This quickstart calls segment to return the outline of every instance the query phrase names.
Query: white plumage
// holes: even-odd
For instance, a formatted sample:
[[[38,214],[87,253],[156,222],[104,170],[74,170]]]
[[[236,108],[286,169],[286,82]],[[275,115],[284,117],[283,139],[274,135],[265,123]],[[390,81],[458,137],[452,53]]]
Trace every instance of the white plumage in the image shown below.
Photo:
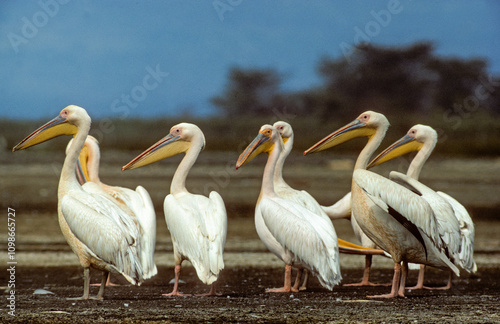
[[[222,252],[224,248],[227,230],[220,229],[226,229],[227,225],[224,202],[219,194],[213,191],[208,197],[186,193],[180,193],[175,195],[171,194],[166,197],[164,203],[165,217],[168,228],[170,232],[174,248],[174,253],[179,256],[175,258],[184,258],[190,261],[196,270],[199,279],[205,284],[209,285],[216,281],[219,273],[224,267]]]
[[[273,292],[286,292],[291,291],[291,266],[308,269],[317,276],[321,284],[331,290],[341,279],[338,255],[338,243],[335,231],[330,220],[312,212],[301,205],[289,199],[280,198],[276,193],[273,179],[278,161],[284,145],[279,132],[272,125],[263,125],[258,136],[245,150],[240,156],[237,163],[237,168],[241,167],[250,157],[263,152],[269,152],[269,157],[264,172],[261,191],[255,212],[255,221],[257,233],[268,249],[282,260],[286,266],[284,288],[267,290]]]
[[[370,162],[368,167],[372,167],[413,151],[419,151],[413,159],[407,171],[407,177],[403,177],[398,173],[391,173],[390,178],[410,189],[421,194],[423,198],[427,200],[432,208],[437,219],[439,232],[447,253],[454,264],[469,272],[474,272],[478,269],[473,258],[474,226],[472,220],[464,207],[452,197],[442,192],[437,192],[418,181],[423,166],[434,149],[437,142],[437,132],[431,127],[419,124],[412,127],[405,136],[391,145]],[[417,284],[413,289],[428,288],[423,285],[425,267],[421,267]],[[447,286],[439,289],[449,289],[451,285],[451,275]]]
[[[333,230],[335,232],[333,225],[326,214],[323,210],[318,202],[306,191],[293,189],[283,178],[283,167],[286,159],[292,150],[294,141],[294,133],[290,124],[283,121],[278,121],[273,124],[280,134],[284,143],[284,148],[277,162],[273,178],[275,190],[278,196],[286,200],[292,201],[304,207],[322,218],[323,219],[317,222],[322,222],[329,231]],[[305,290],[307,286],[308,276],[307,269],[301,269],[298,270],[296,281],[292,290]],[[301,277],[304,270],[306,272],[303,280],[303,284],[299,287]],[[335,257],[340,258],[337,254]],[[336,243],[338,250],[338,243]]]
[[[193,264],[199,278],[203,283],[212,285],[208,295],[215,295],[215,282],[224,266],[223,253],[227,232],[227,217],[225,207],[221,196],[215,191],[211,192],[208,197],[191,193],[186,189],[185,182],[189,171],[195,162],[200,152],[205,147],[205,139],[203,133],[195,124],[181,123],[171,128],[170,133],[123,167],[122,170],[137,168],[180,153],[185,153],[185,156],[180,163],[171,182],[170,193],[164,200],[164,207],[165,219],[171,235],[173,245],[175,261],[175,281],[173,291],[169,295],[182,295],[178,290],[178,285],[182,262],[187,259]]]
[[[392,181],[372,172],[366,170],[370,157],[380,144],[386,133],[389,123],[384,115],[371,111],[367,111],[350,123],[329,135],[306,151],[304,154],[320,151],[358,137],[368,137],[368,142],[356,161],[351,190],[352,196],[351,206],[352,214],[365,234],[376,244],[392,256],[394,263],[394,274],[392,288],[389,294],[371,297],[388,298],[404,296],[408,262],[420,263],[454,271],[459,276],[458,270],[443,252],[443,244],[439,235],[437,222],[431,207],[428,202],[417,194]]]
[[[58,219],[63,234],[71,248],[78,257],[81,265],[84,269],[84,292],[82,297],[76,299],[89,299],[89,268],[93,267],[104,272],[102,282],[97,298],[102,300],[105,284],[110,271],[121,273],[129,282],[140,285],[143,280],[143,273],[137,244],[139,233],[129,214],[125,213],[118,205],[101,194],[103,190],[97,184],[87,183],[83,186],[78,182],[75,171],[79,153],[82,149],[90,128],[91,120],[87,113],[83,108],[71,105],[63,109],[58,116],[38,129],[14,147],[14,151],[26,148],[40,143],[60,135],[74,135],[74,139],[68,150],[61,173],[58,190]]]
[[[137,186],[135,191],[127,188],[116,186],[112,186],[102,183],[99,176],[100,152],[98,140],[88,134],[83,148],[79,155],[77,171],[79,173],[79,178],[97,184],[100,188],[93,189],[106,197],[111,197],[113,201],[125,211],[133,222],[133,226],[137,227],[139,234],[137,247],[141,257],[144,279],[149,279],[157,274],[157,268],[154,262],[154,254],[156,242],[156,216],[153,204],[149,194],[142,186]],[[89,185],[84,182],[82,185],[84,188]],[[67,149],[69,148],[73,140],[68,143]],[[100,189],[105,190],[102,193]]]

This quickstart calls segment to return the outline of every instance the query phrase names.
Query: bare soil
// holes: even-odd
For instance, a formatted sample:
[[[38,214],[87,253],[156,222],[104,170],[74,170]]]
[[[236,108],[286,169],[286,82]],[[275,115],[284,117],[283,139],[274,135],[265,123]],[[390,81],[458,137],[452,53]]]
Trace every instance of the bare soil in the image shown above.
[[[454,280],[451,290],[430,290],[408,291],[406,297],[389,300],[370,300],[367,295],[387,293],[390,287],[347,287],[340,285],[329,291],[320,286],[315,278],[311,279],[307,290],[297,293],[269,294],[264,289],[283,285],[283,263],[267,251],[257,236],[253,223],[253,207],[259,190],[262,167],[259,163],[237,172],[227,156],[214,159],[215,165],[203,160],[195,166],[188,182],[194,192],[204,193],[205,189],[218,190],[225,200],[229,217],[224,269],[218,281],[218,291],[223,295],[216,297],[166,297],[161,295],[172,290],[173,264],[172,246],[161,208],[175,165],[161,164],[126,174],[118,170],[129,158],[124,156],[101,167],[103,182],[133,188],[139,183],[149,191],[157,208],[157,245],[155,257],[159,274],[139,287],[129,285],[120,275],[112,275],[112,280],[122,286],[106,288],[104,300],[74,301],[65,298],[82,296],[83,288],[82,269],[60,232],[56,217],[57,185],[61,162],[47,155],[45,163],[33,163],[22,160],[29,158],[27,153],[16,160],[10,160],[0,168],[0,187],[2,212],[5,218],[9,207],[16,210],[16,232],[15,317],[8,314],[8,295],[7,224],[0,229],[1,253],[0,287],[4,297],[0,305],[0,321],[16,323],[135,323],[146,322],[169,323],[187,322],[244,323],[296,323],[300,322],[369,323],[500,323],[500,207],[499,184],[500,178],[500,160],[443,160],[427,166],[423,180],[436,189],[450,193],[467,207],[476,225],[475,256],[478,267],[477,274],[463,274]],[[306,189],[323,204],[333,203],[349,190],[351,166],[325,161],[310,167],[306,164],[292,163],[285,175],[293,187]],[[342,284],[360,281],[364,260],[361,256],[341,255]],[[199,281],[189,262],[184,262],[181,277],[185,282],[180,289],[185,293],[203,293],[210,289]],[[371,275],[372,282],[389,283],[392,278],[392,262],[384,257],[375,257]],[[426,284],[433,286],[445,285],[448,273],[430,268],[426,274]],[[356,242],[348,220],[334,221],[338,237]],[[99,271],[91,271],[92,281],[96,284],[100,279]],[[43,295],[33,294],[38,289],[45,289],[54,294]],[[412,271],[408,284],[415,284],[417,274]],[[91,287],[91,293],[96,295],[98,287]]]
[[[105,323],[124,322],[128,323],[151,322],[166,323],[187,322],[244,323],[248,322],[263,323],[333,322],[364,323],[388,322],[393,323],[449,323],[453,322],[476,323],[500,323],[500,244],[497,233],[500,229],[500,221],[477,221],[476,260],[479,268],[476,274],[463,274],[454,280],[451,290],[422,290],[408,291],[406,297],[389,300],[374,300],[366,298],[367,295],[387,293],[390,287],[347,287],[340,285],[329,291],[323,288],[315,278],[311,278],[307,290],[296,293],[265,293],[266,288],[279,287],[283,282],[283,263],[265,249],[252,227],[253,220],[249,218],[230,219],[225,255],[225,268],[218,281],[219,297],[166,297],[161,295],[172,291],[173,257],[166,226],[158,221],[158,243],[155,256],[159,274],[139,287],[130,285],[119,275],[112,275],[112,281],[122,286],[106,288],[104,300],[74,301],[65,298],[81,296],[83,291],[82,268],[58,231],[55,215],[50,213],[42,214],[26,214],[26,222],[19,219],[18,232],[23,232],[18,245],[16,273],[16,304],[15,317],[8,315],[6,298],[1,306],[1,322],[26,323]],[[365,257],[341,254],[342,284],[360,281]],[[184,262],[181,277],[184,282],[180,291],[189,294],[205,293],[210,288],[200,282],[189,262]],[[383,257],[374,257],[371,280],[378,283],[389,283],[392,278],[392,261]],[[447,272],[428,268],[426,275],[426,284],[436,287],[446,284]],[[334,221],[339,236],[353,240],[348,221]],[[99,271],[91,270],[92,283],[98,283],[101,277]],[[7,283],[9,272],[1,271],[0,277],[1,283]],[[36,289],[45,289],[54,294],[42,295],[34,294]],[[416,282],[416,270],[410,273],[408,285]],[[3,285],[4,297],[8,297],[9,289]],[[97,294],[98,287],[91,287],[91,294]],[[50,234],[40,233],[41,224],[46,224],[42,231]],[[8,261],[2,257],[2,265]]]
[[[63,267],[19,267],[17,274],[19,280],[16,305],[16,316],[12,317],[3,310],[1,316],[2,322],[25,323],[101,323],[124,322],[130,323],[147,322],[200,322],[237,323],[252,322],[263,323],[334,322],[448,323],[452,322],[475,323],[498,323],[500,319],[500,282],[497,269],[481,269],[477,275],[454,280],[454,287],[447,291],[433,291],[425,290],[408,292],[406,298],[378,301],[365,298],[367,294],[387,293],[388,287],[365,287],[355,288],[338,286],[331,292],[321,287],[316,280],[312,280],[306,292],[273,294],[264,292],[264,288],[281,284],[282,269],[249,267],[226,269],[220,279],[219,290],[222,295],[218,297],[165,297],[160,294],[170,292],[172,286],[169,282],[174,269],[170,267],[160,267],[158,276],[138,287],[126,285],[106,288],[105,300],[73,301],[64,298],[80,296],[82,292],[82,280],[79,267],[68,266]],[[199,293],[207,291],[207,287],[199,282],[192,267],[184,270],[182,276],[186,281],[182,288],[184,293]],[[393,274],[389,269],[373,269],[373,280],[380,282],[388,282]],[[440,271],[429,271],[427,279],[431,285],[442,285],[446,277]],[[344,282],[355,281],[362,275],[360,270],[343,270]],[[43,287],[55,295],[33,295],[34,290]],[[97,293],[97,287],[92,287],[92,293]]]

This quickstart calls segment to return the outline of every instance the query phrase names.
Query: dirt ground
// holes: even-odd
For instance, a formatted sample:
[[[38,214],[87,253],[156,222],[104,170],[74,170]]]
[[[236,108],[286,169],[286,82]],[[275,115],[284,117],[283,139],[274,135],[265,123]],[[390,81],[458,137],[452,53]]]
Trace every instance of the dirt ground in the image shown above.
[[[112,280],[122,286],[106,288],[104,300],[74,301],[65,298],[82,296],[83,288],[82,269],[60,232],[55,211],[58,176],[62,160],[48,155],[36,164],[24,161],[31,155],[19,155],[19,160],[6,160],[0,169],[1,206],[6,218],[9,207],[16,210],[15,316],[8,315],[9,278],[7,254],[7,224],[0,231],[0,241],[5,242],[0,253],[0,263],[4,267],[0,274],[0,287],[4,297],[0,307],[0,321],[16,323],[135,323],[146,322],[169,323],[187,322],[244,323],[295,323],[299,322],[382,323],[500,323],[500,201],[498,196],[500,179],[500,159],[437,161],[430,165],[424,177],[432,187],[448,192],[467,206],[476,225],[475,257],[478,267],[477,274],[464,273],[458,278],[454,277],[452,290],[408,291],[406,297],[392,300],[370,300],[365,296],[389,292],[390,287],[346,287],[341,284],[356,282],[362,277],[363,256],[341,255],[342,283],[330,291],[323,288],[314,277],[306,290],[298,293],[269,294],[264,289],[283,285],[283,263],[265,249],[257,236],[253,222],[253,206],[258,194],[263,167],[257,163],[237,173],[233,164],[218,163],[208,169],[211,161],[225,160],[210,156],[194,168],[188,182],[194,192],[203,193],[205,188],[217,189],[225,200],[229,217],[227,242],[224,256],[225,268],[218,281],[219,297],[166,297],[160,295],[171,291],[174,265],[171,240],[160,208],[175,165],[165,164],[127,174],[118,171],[122,161],[129,157],[114,157],[102,168],[103,182],[132,188],[139,183],[149,190],[157,208],[157,245],[155,256],[159,274],[139,287],[131,286],[118,275],[112,275]],[[324,205],[340,197],[348,190],[351,165],[347,159],[336,163],[319,162],[312,168],[292,163],[285,176],[293,187],[307,189]],[[206,293],[209,288],[200,282],[189,262],[184,262],[181,277],[185,282],[180,289],[185,293]],[[392,277],[392,262],[385,257],[373,257],[372,282],[389,283]],[[339,237],[356,242],[348,221],[339,219],[333,222]],[[426,278],[427,285],[438,286],[445,284],[447,273],[429,268]],[[100,272],[92,270],[92,283],[100,281]],[[51,293],[45,295],[35,294],[36,289],[45,289]],[[408,283],[415,284],[416,271],[412,271]],[[98,287],[91,287],[91,293],[96,295]],[[333,175],[325,180],[326,173]]]
[[[407,297],[390,300],[371,300],[365,296],[389,292],[389,287],[351,287],[337,286],[331,291],[324,289],[314,277],[305,292],[269,294],[264,289],[283,285],[283,263],[267,251],[256,235],[251,218],[230,219],[225,255],[225,266],[218,283],[219,297],[166,297],[160,295],[172,291],[173,259],[170,239],[166,227],[158,220],[158,243],[155,256],[159,274],[139,287],[129,285],[120,275],[112,275],[112,281],[122,286],[106,288],[105,300],[73,301],[65,298],[81,296],[83,289],[82,269],[58,230],[55,215],[51,213],[30,213],[17,226],[17,232],[25,232],[16,252],[16,317],[8,315],[7,303],[0,305],[2,322],[25,323],[105,323],[124,322],[128,323],[151,322],[165,323],[190,322],[243,323],[248,322],[269,323],[325,322],[370,323],[449,323],[453,322],[476,323],[500,323],[500,240],[496,234],[500,229],[500,222],[490,220],[477,222],[476,258],[478,272],[472,275],[465,273],[460,278],[454,278],[452,290],[423,290],[407,292]],[[357,282],[361,277],[365,257],[341,254],[342,283]],[[207,292],[209,287],[200,282],[188,261],[183,266],[181,292],[192,294]],[[372,282],[389,283],[392,277],[392,262],[385,257],[373,257]],[[445,285],[447,273],[430,268],[427,272],[426,283],[431,286]],[[354,241],[348,221],[334,221],[338,236]],[[92,269],[91,276],[93,284],[100,281],[100,273]],[[8,272],[2,271],[0,276],[1,282],[8,282]],[[416,270],[410,273],[409,285],[416,282]],[[40,295],[34,293],[38,289],[44,289],[54,294]],[[8,296],[9,289],[3,285],[4,297]],[[91,287],[91,294],[97,294],[98,287]],[[36,230],[46,224],[42,234]]]
[[[172,286],[168,283],[173,273],[173,267],[160,267],[158,276],[138,287],[128,286],[108,287],[103,301],[71,301],[64,298],[82,295],[82,283],[80,268],[67,267],[20,267],[17,274],[21,281],[17,290],[16,317],[12,318],[2,309],[2,322],[25,323],[102,323],[123,322],[127,323],[150,322],[199,322],[236,323],[253,322],[262,323],[333,322],[442,323],[460,322],[465,323],[498,323],[500,319],[500,282],[497,269],[481,269],[477,275],[454,280],[454,287],[448,291],[409,291],[406,298],[387,301],[370,300],[364,297],[368,294],[386,293],[388,287],[356,288],[338,286],[331,292],[324,289],[314,279],[306,292],[275,294],[265,293],[264,288],[281,284],[282,270],[274,268],[248,267],[231,268],[224,271],[219,283],[220,297],[163,297],[162,293],[170,292]],[[186,293],[206,292],[208,288],[199,282],[192,268],[187,268],[181,276],[187,281],[180,289]],[[378,282],[388,282],[392,275],[389,269],[373,269],[373,279]],[[427,278],[431,285],[443,284],[445,277],[441,272],[431,270]],[[360,270],[343,270],[344,282],[356,281],[361,275]],[[33,290],[43,287],[56,295],[33,295]],[[96,293],[98,288],[94,287],[92,292]]]

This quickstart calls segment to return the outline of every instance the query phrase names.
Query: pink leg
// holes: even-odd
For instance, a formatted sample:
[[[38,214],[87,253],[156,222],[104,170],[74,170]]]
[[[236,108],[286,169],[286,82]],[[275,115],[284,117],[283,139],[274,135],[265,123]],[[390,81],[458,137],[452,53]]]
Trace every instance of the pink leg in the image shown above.
[[[309,275],[309,271],[305,269],[303,270],[305,271],[303,271],[305,275],[304,276],[303,282],[300,288],[299,287],[299,291],[302,291],[307,289],[307,284]]]
[[[175,275],[175,279],[173,291],[171,293],[167,294],[161,294],[164,296],[192,296],[189,294],[185,294],[179,293],[178,288],[179,279],[181,270],[181,265],[179,264],[180,265],[175,265],[175,269],[174,271]]]
[[[451,288],[452,284],[452,273],[450,270],[449,275],[448,282],[446,286],[440,287],[426,287],[424,286],[425,289],[434,290],[449,290]]]
[[[405,297],[405,292],[406,280],[408,272],[408,264],[407,262],[403,262],[401,278],[400,280],[399,287],[398,296],[401,297]]]
[[[362,281],[358,283],[344,284],[342,285],[345,286],[386,286],[386,284],[376,284],[369,281],[369,278],[372,261],[372,255],[366,255],[365,260],[365,266]]]
[[[106,287],[115,286],[121,286],[120,284],[116,284],[111,282],[110,280],[110,276],[108,276],[108,278],[106,282]],[[90,286],[101,286],[101,283],[96,283],[98,284],[90,284]]]
[[[415,286],[411,287],[410,287],[405,288],[411,290],[416,289],[422,289],[424,288],[423,281],[424,283],[425,265],[421,264],[419,270],[417,283]]]
[[[302,274],[304,271],[304,269],[297,269],[297,273],[295,281],[293,287],[290,289],[295,292],[299,291],[299,287],[302,275]]]
[[[391,292],[388,294],[381,295],[367,296],[367,298],[393,298],[398,297],[398,290],[400,282],[401,276],[401,267],[400,263],[395,263],[394,268],[394,275],[392,285]]]
[[[424,283],[424,279],[425,265],[421,265],[420,267],[417,284],[413,287],[408,287],[406,288],[410,290],[413,289],[418,289],[439,290],[448,290],[451,288],[452,284],[452,272],[450,271],[447,285],[442,287],[432,287],[424,286],[423,281]]]
[[[292,266],[287,264],[285,267],[285,274],[284,287],[282,288],[266,289],[266,292],[290,292],[291,290],[291,274]]]

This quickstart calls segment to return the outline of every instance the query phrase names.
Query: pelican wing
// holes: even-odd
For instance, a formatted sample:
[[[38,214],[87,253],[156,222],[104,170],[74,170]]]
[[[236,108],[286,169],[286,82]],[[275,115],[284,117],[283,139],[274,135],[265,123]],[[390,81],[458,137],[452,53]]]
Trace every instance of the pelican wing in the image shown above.
[[[199,278],[206,284],[211,284],[216,280],[219,272],[223,267],[222,256],[222,250],[225,240],[226,228],[216,233],[215,227],[219,226],[212,223],[213,219],[219,219],[222,217],[212,216],[216,207],[212,206],[211,200],[204,196],[185,193],[174,195],[168,195],[165,199],[164,205],[166,222],[172,237],[173,243],[178,254],[192,263],[196,270]],[[211,253],[221,247],[217,261],[211,261],[213,257]],[[227,222],[220,221],[223,225]]]
[[[412,191],[417,193],[428,202],[432,209],[436,218],[439,234],[447,250],[447,252],[452,258],[456,264],[461,266],[460,256],[459,255],[461,242],[460,231],[460,226],[455,214],[454,210],[447,200],[430,188],[413,178],[401,173],[392,171],[390,174],[390,179],[404,186]]]
[[[210,251],[211,271],[217,274],[224,268],[223,257],[223,253],[225,245],[227,233],[227,216],[224,202],[219,193],[212,191],[209,196],[209,200],[203,200],[209,204],[205,210],[204,208],[205,214],[206,225],[210,241],[209,245]]]
[[[157,269],[154,260],[154,254],[156,238],[156,216],[153,204],[149,194],[142,186],[138,186],[135,191],[127,188],[117,187],[109,187],[113,197],[119,201],[121,201],[132,211],[139,226],[140,236],[140,252],[145,278],[148,279],[157,274]]]
[[[330,221],[330,226],[325,226],[324,219],[301,206],[295,203],[277,197],[273,198],[265,197],[261,199],[258,207],[261,211],[262,217],[271,234],[287,249],[294,254],[295,262],[303,264],[310,268],[314,273],[318,274],[318,278],[323,285],[330,289],[341,280],[338,258],[338,244],[336,234]]]
[[[98,195],[84,194],[80,191],[72,190],[67,193],[61,200],[60,205],[60,209],[70,229],[77,239],[83,243],[87,248],[87,253],[102,260],[107,263],[113,266],[117,271],[121,273],[133,284],[142,282],[143,276],[140,262],[135,245],[136,241],[137,233],[128,231],[126,226],[116,220],[126,217],[121,209],[111,201]]]
[[[394,182],[375,173],[365,170],[359,169],[354,171],[353,178],[357,185],[361,187],[374,203],[394,217],[414,235],[418,238],[419,234],[411,229],[415,226],[420,231],[430,238],[434,245],[440,249],[443,247],[442,242],[439,235],[437,222],[430,206],[423,198],[404,187]]]
[[[143,186],[138,186],[135,191],[140,198],[141,204],[141,213],[136,213],[138,221],[142,228],[143,231],[141,257],[145,274],[145,279],[151,278],[157,274],[157,268],[154,262],[154,255],[156,243],[156,215],[153,203],[149,194]]]
[[[146,236],[154,238],[153,241],[155,240],[156,236],[156,215],[153,203],[149,194],[146,189],[141,186],[137,186],[135,192],[137,193],[137,197],[139,197],[139,201],[137,201],[137,209],[141,211],[141,212],[136,213],[139,222],[144,231]]]
[[[131,210],[126,208],[121,208],[114,198],[100,186],[93,182],[87,182],[81,187],[87,195],[85,199],[89,199],[89,203],[93,203],[93,208],[101,214],[113,220],[127,236],[127,240],[135,243],[140,234],[138,225],[135,219],[135,216]]]
[[[437,193],[446,200],[453,207],[454,213],[458,220],[460,227],[461,238],[460,257],[464,269],[469,272],[477,272],[477,266],[473,258],[474,246],[475,228],[472,220],[465,207],[452,197],[447,194],[443,192],[438,191]]]

